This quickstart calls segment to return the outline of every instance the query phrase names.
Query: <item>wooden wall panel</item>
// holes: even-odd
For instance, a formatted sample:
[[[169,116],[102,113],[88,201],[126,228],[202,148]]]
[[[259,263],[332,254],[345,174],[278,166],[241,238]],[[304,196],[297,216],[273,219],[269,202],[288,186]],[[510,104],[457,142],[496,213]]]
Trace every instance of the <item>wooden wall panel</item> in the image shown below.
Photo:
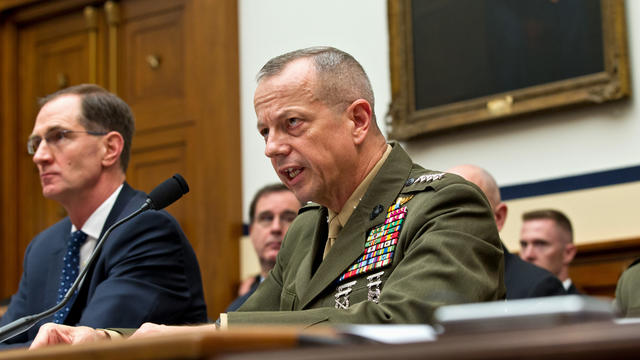
[[[209,312],[215,320],[218,312],[223,311],[235,295],[235,286],[238,278],[239,240],[242,235],[242,224],[240,132],[239,77],[237,2],[233,0],[217,1],[189,1],[185,11],[185,19],[190,19],[185,29],[185,99],[190,116],[199,119],[190,130],[195,141],[191,144],[194,157],[187,162],[189,173],[193,175],[193,201],[197,223],[203,225],[196,228],[196,236],[201,240],[197,249],[205,283]]]
[[[17,288],[19,278],[14,274],[20,269],[22,254],[18,248],[17,233],[17,212],[19,201],[16,178],[17,157],[9,155],[18,153],[17,122],[17,110],[15,105],[17,101],[17,89],[18,76],[15,70],[17,62],[17,41],[15,27],[6,22],[0,24],[0,83],[0,153],[2,157],[0,161],[0,293],[0,299],[9,297]]]
[[[595,296],[603,296],[611,298],[615,297],[615,289],[619,278],[622,273],[635,259],[640,258],[640,238],[616,240],[604,241],[600,243],[581,245],[578,246],[577,254],[570,266],[569,274],[576,287],[587,294]]]
[[[125,19],[121,31],[125,43],[122,54],[123,82],[124,86],[119,90],[130,105],[139,120],[136,125],[139,132],[165,126],[175,126],[185,122],[184,93],[184,7],[179,7],[168,9],[153,9],[152,5],[146,4],[150,10],[147,14],[128,18],[129,5],[123,5]],[[141,7],[144,3],[133,5]]]
[[[238,277],[238,240],[242,234],[239,93],[237,0],[122,0],[117,3],[91,0],[60,0],[55,2],[39,0],[14,1],[14,5],[25,4],[21,8],[0,7],[0,38],[2,42],[0,93],[3,159],[2,164],[2,214],[12,214],[2,218],[2,245],[0,249],[0,267],[4,276],[0,297],[8,296],[17,289],[24,249],[33,236],[64,215],[57,204],[42,197],[36,169],[24,148],[37,112],[35,98],[57,90],[61,78],[70,85],[93,80],[117,93],[130,104],[136,117],[136,128],[127,180],[135,187],[148,191],[175,172],[183,173],[190,186],[190,194],[168,209],[181,223],[199,258],[210,317],[215,318],[235,296],[235,282]],[[86,13],[93,14],[92,21],[87,21]],[[15,178],[7,177],[7,173],[16,174]]]
[[[17,185],[20,202],[18,209],[18,249],[21,256],[32,238],[41,231],[66,216],[65,210],[57,203],[42,196],[38,172],[30,157],[26,152],[26,140],[31,133],[38,110],[37,98],[67,86],[87,82],[90,77],[88,28],[81,8],[69,13],[38,22],[29,23],[18,30],[18,53],[20,57],[18,91],[18,117],[17,126],[18,152],[13,154],[18,160]]]
[[[158,179],[167,179],[176,173],[185,174],[185,169],[184,160],[186,156],[186,140],[180,141],[162,144],[162,143],[150,147],[138,146],[134,144],[133,155],[130,164],[127,178],[130,183],[134,184],[137,189],[144,191],[148,193],[158,184]],[[184,199],[183,199],[166,208],[180,223],[186,232],[194,227],[193,221],[188,217]],[[192,193],[184,196],[193,196]],[[186,179],[188,184],[190,179]]]

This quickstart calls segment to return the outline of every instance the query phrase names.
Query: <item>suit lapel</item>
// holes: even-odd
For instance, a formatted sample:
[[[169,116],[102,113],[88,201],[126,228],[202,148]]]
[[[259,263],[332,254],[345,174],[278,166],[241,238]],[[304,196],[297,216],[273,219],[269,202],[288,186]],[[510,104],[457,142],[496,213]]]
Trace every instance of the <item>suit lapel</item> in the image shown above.
[[[96,264],[100,261],[101,255],[99,252],[96,260],[91,268],[88,269],[86,276],[83,282],[87,282],[89,284],[81,284],[79,292],[73,304],[70,312],[65,321],[65,323],[73,324],[80,320],[81,314],[95,288],[99,282],[93,280],[94,272],[96,268]],[[101,231],[100,237],[104,236],[106,230],[123,216],[121,216],[127,207],[130,201],[135,196],[136,191],[125,182],[105,222]],[[104,240],[108,243],[109,239]],[[130,214],[126,213],[125,216]]]
[[[66,222],[62,227],[55,240],[50,242],[51,244],[55,244],[51,252],[53,261],[50,262],[49,269],[49,281],[46,282],[46,288],[44,292],[47,299],[44,302],[45,307],[49,307],[55,305],[57,302],[58,290],[59,292],[60,279],[64,263],[63,259],[71,229],[71,223],[67,217]]]
[[[125,181],[123,187],[114,204],[106,220],[101,232],[100,236],[102,237],[107,229],[117,221],[122,216],[120,216],[129,203],[130,199],[134,197],[137,192],[129,186]]]
[[[393,144],[394,148],[367,190],[364,196],[340,233],[333,247],[311,279],[301,298],[302,308],[306,307],[328,287],[334,283],[342,273],[364,253],[364,245],[368,231],[375,226],[384,222],[387,210],[402,189],[411,169],[412,162],[408,156],[397,144]],[[381,204],[384,210],[377,216],[371,219],[372,209]],[[326,242],[326,230],[323,239],[314,238],[314,244]],[[324,245],[321,250],[314,248],[313,254],[307,257],[312,259],[318,251],[324,251]],[[326,215],[322,218],[326,223]],[[320,234],[317,230],[314,234]]]

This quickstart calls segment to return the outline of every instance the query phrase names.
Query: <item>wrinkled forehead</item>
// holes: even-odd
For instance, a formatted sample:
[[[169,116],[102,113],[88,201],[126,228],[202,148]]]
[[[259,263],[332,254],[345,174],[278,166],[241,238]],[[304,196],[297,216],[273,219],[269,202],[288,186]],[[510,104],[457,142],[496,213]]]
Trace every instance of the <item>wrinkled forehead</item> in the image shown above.
[[[293,61],[285,66],[279,73],[262,78],[258,84],[254,96],[254,106],[258,107],[261,104],[276,96],[282,96],[294,94],[301,89],[311,90],[316,77],[315,70],[310,59],[302,58]]]

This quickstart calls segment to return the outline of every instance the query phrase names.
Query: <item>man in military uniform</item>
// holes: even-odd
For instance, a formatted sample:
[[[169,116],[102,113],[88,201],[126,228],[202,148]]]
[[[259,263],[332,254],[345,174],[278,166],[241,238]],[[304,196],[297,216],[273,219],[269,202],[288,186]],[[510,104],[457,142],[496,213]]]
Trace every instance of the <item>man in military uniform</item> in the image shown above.
[[[368,78],[360,65],[352,56],[334,48],[324,47],[299,50],[273,58],[260,71],[254,101],[259,131],[266,143],[265,152],[282,182],[290,188],[301,202],[314,201],[302,208],[286,234],[274,268],[252,297],[238,311],[220,315],[219,327],[245,323],[292,323],[310,325],[326,323],[431,323],[435,308],[443,305],[504,299],[503,257],[498,234],[491,210],[481,192],[471,184],[456,175],[426,170],[413,162],[398,143],[387,143],[375,121],[373,92]],[[180,331],[176,328],[146,324],[134,336],[157,332]]]
[[[616,303],[622,316],[629,317],[640,317],[640,259],[636,259],[622,274],[617,284],[616,291]]]

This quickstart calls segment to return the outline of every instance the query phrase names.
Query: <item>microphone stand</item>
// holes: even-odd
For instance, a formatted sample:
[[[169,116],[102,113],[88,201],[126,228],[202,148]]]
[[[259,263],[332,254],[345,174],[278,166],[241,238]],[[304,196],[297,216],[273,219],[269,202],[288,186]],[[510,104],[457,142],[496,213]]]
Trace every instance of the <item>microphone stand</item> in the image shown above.
[[[97,256],[104,244],[105,240],[115,228],[128,221],[143,212],[153,208],[152,201],[148,198],[145,203],[137,210],[131,214],[117,222],[107,229],[96,245],[88,260],[86,265],[82,270],[62,300],[54,306],[40,313],[23,317],[1,327],[0,330],[0,343],[1,343],[29,329],[39,321],[55,313],[66,305],[71,298],[73,294],[85,277],[89,269],[96,260]]]

